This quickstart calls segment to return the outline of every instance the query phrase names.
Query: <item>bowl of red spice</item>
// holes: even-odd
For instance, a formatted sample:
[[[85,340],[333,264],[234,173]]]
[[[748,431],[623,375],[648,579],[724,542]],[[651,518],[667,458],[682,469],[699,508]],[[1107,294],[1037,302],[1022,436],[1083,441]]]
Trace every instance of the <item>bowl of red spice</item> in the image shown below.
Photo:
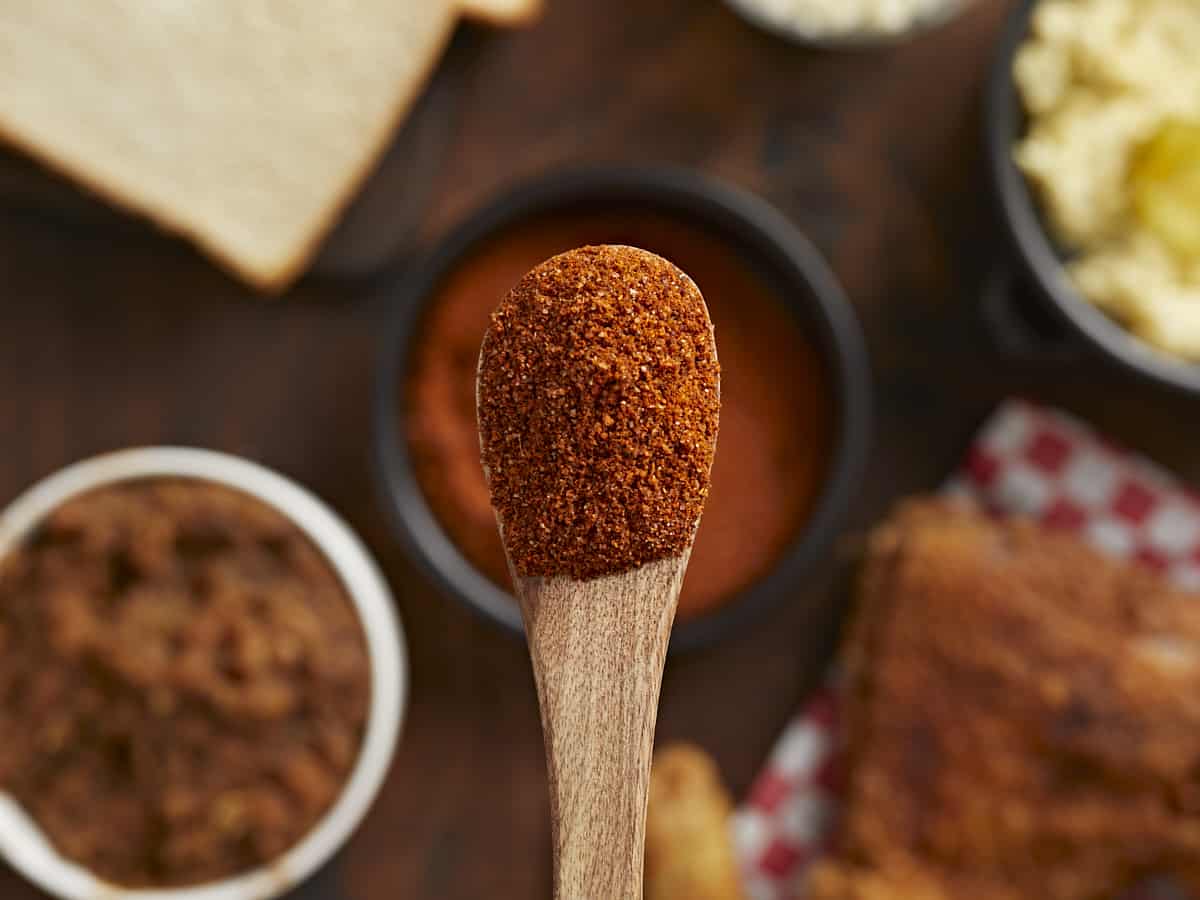
[[[523,630],[480,461],[475,392],[479,347],[494,308],[525,273],[551,256],[576,247],[609,243],[639,247],[668,259],[694,279],[704,297],[714,326],[722,373],[721,427],[709,493],[679,601],[672,652],[711,644],[795,594],[809,566],[829,549],[857,485],[868,453],[871,410],[869,365],[856,317],[833,275],[815,248],[776,210],[756,196],[694,172],[680,169],[596,168],[555,173],[516,186],[458,226],[395,290],[393,319],[384,337],[376,393],[377,458],[385,497],[405,546],[441,589],[516,634]]]
[[[269,900],[303,883],[327,896],[329,887],[308,879],[328,862],[365,816],[389,769],[406,702],[408,674],[403,636],[386,583],[360,541],[330,509],[302,487],[250,461],[200,449],[159,447],[120,451],[77,463],[36,484],[0,513],[0,802],[0,856],[49,894],[70,900]]]

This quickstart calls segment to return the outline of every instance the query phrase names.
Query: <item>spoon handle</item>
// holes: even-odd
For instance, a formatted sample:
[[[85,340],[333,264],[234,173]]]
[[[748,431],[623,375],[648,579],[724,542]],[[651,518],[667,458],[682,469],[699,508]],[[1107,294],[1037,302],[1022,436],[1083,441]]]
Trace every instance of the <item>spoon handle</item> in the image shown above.
[[[646,808],[653,739],[666,650],[687,558],[681,557],[651,563],[629,573],[582,582],[564,578],[517,580],[540,704],[548,771],[555,865],[554,888],[555,900],[640,900],[642,896]]]

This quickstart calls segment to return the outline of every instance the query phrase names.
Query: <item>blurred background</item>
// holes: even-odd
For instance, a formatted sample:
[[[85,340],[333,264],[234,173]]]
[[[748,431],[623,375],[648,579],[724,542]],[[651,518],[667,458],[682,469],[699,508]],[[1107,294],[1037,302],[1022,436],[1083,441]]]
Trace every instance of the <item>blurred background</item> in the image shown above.
[[[1015,396],[1066,410],[1190,480],[1200,476],[1195,396],[1135,375],[1077,339],[1037,301],[1016,300],[1020,340],[990,317],[982,299],[991,292],[1036,297],[1008,237],[985,142],[985,90],[1006,24],[1027,5],[1015,0],[976,0],[944,22],[893,41],[791,40],[717,0],[641,0],[637,3],[548,0],[539,14],[513,28],[462,18],[379,161],[298,278],[269,297],[182,239],[115,205],[76,185],[95,179],[10,145],[0,155],[0,422],[7,437],[0,452],[0,496],[5,502],[67,463],[126,446],[173,444],[207,447],[261,462],[316,492],[361,536],[389,583],[404,627],[411,666],[411,696],[398,748],[379,797],[334,864],[331,889],[356,900],[550,897],[550,848],[541,733],[527,654],[521,641],[456,601],[396,526],[393,493],[379,469],[378,387],[398,306],[413,302],[413,280],[444,248],[447,234],[515,184],[581,165],[682,167],[717,179],[770,204],[823,255],[861,326],[869,365],[871,440],[857,434],[864,456],[819,552],[751,620],[668,661],[659,720],[658,742],[689,741],[710,753],[735,802],[745,797],[780,733],[827,671],[847,605],[845,562],[898,497],[935,489],[957,468],[975,432],[1000,402]],[[9,900],[42,896],[12,869],[0,867],[0,895]]]

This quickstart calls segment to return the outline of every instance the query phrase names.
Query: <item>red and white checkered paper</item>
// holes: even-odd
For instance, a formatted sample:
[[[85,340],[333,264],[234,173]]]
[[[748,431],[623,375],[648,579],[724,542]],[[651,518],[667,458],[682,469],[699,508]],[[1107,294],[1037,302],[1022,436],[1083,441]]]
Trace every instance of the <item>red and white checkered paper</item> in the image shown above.
[[[1179,483],[1159,467],[1107,441],[1083,424],[1061,412],[1011,400],[988,421],[970,449],[962,469],[944,487],[946,493],[969,497],[995,513],[1022,514],[1054,527],[1075,531],[1095,546],[1116,557],[1139,560],[1186,588],[1200,587],[1200,493]],[[801,900],[806,872],[828,845],[836,816],[842,776],[837,734],[838,692],[833,677],[784,732],[734,820],[733,830],[750,900]],[[1174,897],[1168,886],[1157,885],[1136,891],[1137,900]]]

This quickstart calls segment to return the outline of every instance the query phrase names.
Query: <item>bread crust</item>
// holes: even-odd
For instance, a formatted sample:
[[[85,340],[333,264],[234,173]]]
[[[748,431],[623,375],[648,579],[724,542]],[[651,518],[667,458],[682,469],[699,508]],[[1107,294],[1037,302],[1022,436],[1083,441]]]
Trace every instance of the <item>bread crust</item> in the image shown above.
[[[134,177],[105,175],[93,161],[83,141],[39,139],[32,133],[35,129],[0,113],[0,138],[53,171],[61,173],[106,202],[148,220],[163,231],[187,239],[218,264],[265,294],[279,294],[301,275],[332,228],[387,151],[395,133],[425,89],[453,33],[460,11],[448,5],[419,51],[424,55],[414,74],[397,87],[386,116],[379,116],[361,136],[363,150],[353,165],[336,176],[337,185],[322,198],[305,235],[272,259],[257,259],[255,252],[240,253],[233,238],[217,224],[149,190],[142,190]]]

